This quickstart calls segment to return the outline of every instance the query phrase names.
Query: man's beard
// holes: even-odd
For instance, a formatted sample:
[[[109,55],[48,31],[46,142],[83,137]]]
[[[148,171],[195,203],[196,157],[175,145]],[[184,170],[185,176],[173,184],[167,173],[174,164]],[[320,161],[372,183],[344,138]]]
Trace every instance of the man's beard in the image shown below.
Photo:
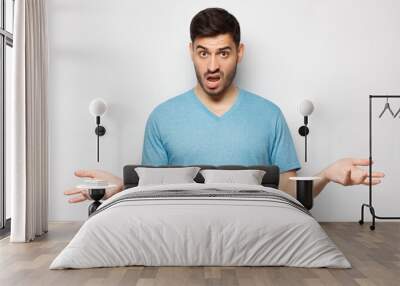
[[[208,91],[203,82],[202,77],[197,69],[195,65],[194,66],[195,71],[198,83],[199,83],[204,92],[208,95],[212,97],[217,97],[224,93],[231,85],[235,77],[237,68],[237,63],[236,63],[234,68],[230,73],[226,75],[226,78],[225,83],[221,91],[217,92]],[[218,72],[221,76],[221,80],[225,77],[223,72],[220,71]],[[204,80],[209,73],[211,72],[207,72],[204,76]]]

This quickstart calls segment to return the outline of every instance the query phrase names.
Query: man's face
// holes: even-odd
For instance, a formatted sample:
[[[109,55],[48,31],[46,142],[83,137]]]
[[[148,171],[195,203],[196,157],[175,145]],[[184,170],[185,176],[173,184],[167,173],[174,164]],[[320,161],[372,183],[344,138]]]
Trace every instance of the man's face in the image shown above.
[[[235,76],[237,64],[240,62],[243,54],[243,44],[236,46],[231,35],[229,34],[222,34],[214,37],[199,37],[195,39],[194,43],[190,43],[190,50],[198,82],[204,91],[206,93],[211,96],[217,96],[224,93],[230,86]]]

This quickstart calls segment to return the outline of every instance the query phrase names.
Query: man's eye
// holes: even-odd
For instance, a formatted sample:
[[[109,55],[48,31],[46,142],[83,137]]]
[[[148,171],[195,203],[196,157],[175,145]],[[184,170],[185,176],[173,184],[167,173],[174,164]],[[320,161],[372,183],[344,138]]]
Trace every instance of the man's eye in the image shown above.
[[[200,57],[204,57],[203,58],[207,56],[207,52],[203,51],[199,53]]]
[[[227,52],[222,52],[220,53],[221,57],[225,58],[229,56],[229,53]]]

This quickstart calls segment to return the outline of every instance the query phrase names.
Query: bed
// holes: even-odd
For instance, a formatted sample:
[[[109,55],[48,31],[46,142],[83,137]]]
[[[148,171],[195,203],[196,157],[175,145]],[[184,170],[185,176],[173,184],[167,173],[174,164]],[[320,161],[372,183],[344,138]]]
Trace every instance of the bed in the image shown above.
[[[124,191],[104,201],[82,226],[75,236],[50,265],[50,269],[109,267],[137,265],[152,266],[273,266],[351,268],[350,263],[304,206],[294,198],[278,189],[279,179],[279,169],[275,166],[215,166],[197,165],[202,169],[254,169],[265,170],[261,185],[229,183],[205,183],[200,173],[194,179],[194,183],[142,186],[138,185],[139,178],[134,169],[144,165],[129,165],[124,167]]]

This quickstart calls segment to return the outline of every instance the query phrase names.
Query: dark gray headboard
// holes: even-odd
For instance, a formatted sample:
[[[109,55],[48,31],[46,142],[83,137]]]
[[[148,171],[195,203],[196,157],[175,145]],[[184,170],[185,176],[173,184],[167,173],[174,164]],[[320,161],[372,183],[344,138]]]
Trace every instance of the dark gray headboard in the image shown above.
[[[190,165],[186,166],[170,165],[152,166],[148,165],[125,165],[123,171],[124,190],[125,189],[138,186],[139,177],[134,169],[137,167],[155,167],[159,168],[166,167],[172,168],[173,167],[181,167],[196,166],[202,169],[223,169],[227,170],[250,169],[265,170],[266,172],[263,178],[262,183],[263,186],[270,187],[278,189],[279,181],[279,170],[278,166],[272,165],[255,165],[251,166],[233,165],[222,165],[218,166],[208,165]],[[204,183],[204,178],[199,172],[194,179],[197,183]]]

